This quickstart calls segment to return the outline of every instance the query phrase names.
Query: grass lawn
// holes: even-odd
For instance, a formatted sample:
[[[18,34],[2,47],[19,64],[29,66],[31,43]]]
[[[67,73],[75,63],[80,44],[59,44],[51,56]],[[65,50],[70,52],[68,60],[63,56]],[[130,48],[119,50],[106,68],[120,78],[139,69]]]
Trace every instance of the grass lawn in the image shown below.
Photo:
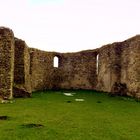
[[[62,93],[67,91],[54,91],[38,92],[33,93],[32,98],[20,99],[15,99],[15,103],[0,104],[0,116],[7,116],[6,120],[3,118],[0,119],[0,140],[140,140],[140,102],[136,102],[134,99],[122,97],[110,97],[105,94],[92,91],[84,91],[68,91],[67,92],[77,93],[72,96],[66,96]],[[75,99],[84,99],[84,101],[75,101]]]

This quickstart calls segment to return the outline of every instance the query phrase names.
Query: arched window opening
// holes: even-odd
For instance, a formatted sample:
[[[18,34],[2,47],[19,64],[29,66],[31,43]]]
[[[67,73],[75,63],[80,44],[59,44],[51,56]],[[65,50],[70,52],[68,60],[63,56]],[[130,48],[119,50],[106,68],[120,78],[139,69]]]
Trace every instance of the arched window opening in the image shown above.
[[[99,70],[99,54],[97,54],[96,57],[96,73],[98,76]]]
[[[59,66],[59,59],[56,55],[54,58],[53,65],[53,67],[58,68]]]

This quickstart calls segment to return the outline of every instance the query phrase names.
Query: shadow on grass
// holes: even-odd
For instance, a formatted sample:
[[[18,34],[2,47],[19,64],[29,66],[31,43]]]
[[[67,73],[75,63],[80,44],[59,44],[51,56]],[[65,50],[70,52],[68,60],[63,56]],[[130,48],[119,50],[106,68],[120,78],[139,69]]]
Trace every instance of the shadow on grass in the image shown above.
[[[24,128],[41,128],[45,126],[41,124],[28,123],[30,124],[22,124],[21,126]]]
[[[0,120],[9,120],[11,118],[8,116],[0,116]]]

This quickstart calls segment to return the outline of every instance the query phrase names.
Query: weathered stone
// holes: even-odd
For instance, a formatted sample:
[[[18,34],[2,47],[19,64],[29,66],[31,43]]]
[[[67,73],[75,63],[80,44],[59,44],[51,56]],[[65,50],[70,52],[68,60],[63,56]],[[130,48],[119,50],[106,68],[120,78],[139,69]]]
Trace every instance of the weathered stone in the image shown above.
[[[140,40],[140,36],[136,36],[132,38],[123,42],[119,42],[107,45],[95,50],[90,50],[74,53],[66,53],[46,52],[34,49],[35,50],[31,49],[33,56],[31,77],[32,81],[32,90],[51,89],[88,89],[107,92],[112,93],[116,95],[127,95],[136,97],[140,96]],[[57,68],[53,67],[53,59],[56,55],[59,60],[59,67]],[[38,67],[41,69],[34,69]],[[98,57],[98,63],[97,60],[97,55]],[[41,60],[45,60],[42,62]]]
[[[24,97],[29,96],[30,98],[31,94],[31,86],[30,69],[30,56],[28,47],[25,42],[25,41],[15,38],[15,51],[14,68],[14,97],[20,96],[20,97],[22,96]],[[21,91],[21,96],[20,94]],[[25,96],[24,94],[25,92]],[[22,90],[19,90],[20,89]]]
[[[13,96],[18,98],[21,97],[31,97],[31,93],[30,95],[29,92],[28,93],[25,89],[14,87],[13,88],[13,92],[14,92]]]
[[[11,99],[13,95],[12,89],[13,87],[13,79],[14,75],[13,77],[14,67],[14,35],[12,31],[12,30],[9,29],[4,27],[0,27],[0,98],[2,98],[2,99],[6,97],[8,98],[6,99]]]
[[[88,50],[75,53],[68,53],[48,52],[42,51],[37,49],[29,48],[24,41],[19,39],[15,38],[11,30],[7,28],[0,28],[0,96],[1,98],[22,97],[30,97],[32,91],[52,89],[87,89],[107,92],[113,95],[126,95],[135,97],[140,99],[140,34],[123,42],[119,42],[111,44],[106,45],[98,49],[92,50]],[[53,67],[54,58],[57,57],[59,61],[58,67]]]
[[[96,51],[90,51],[74,53],[62,53],[50,52],[46,52],[35,49],[30,49],[31,67],[32,90],[35,91],[35,90],[50,89],[95,89],[96,85],[97,78],[96,71],[96,55],[97,55]],[[53,60],[55,56],[57,56],[59,60],[59,67],[57,68],[53,67]]]

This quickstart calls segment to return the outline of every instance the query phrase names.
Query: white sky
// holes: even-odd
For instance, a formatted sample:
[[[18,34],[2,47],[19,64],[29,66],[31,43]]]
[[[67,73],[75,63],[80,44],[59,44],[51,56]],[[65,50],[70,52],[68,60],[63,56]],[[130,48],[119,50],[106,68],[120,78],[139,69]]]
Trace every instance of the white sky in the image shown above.
[[[118,41],[122,41],[135,35],[140,33],[140,0],[0,0],[0,26],[6,26],[11,28],[14,32],[15,36],[24,40],[25,40],[29,47],[32,47],[47,51],[70,52],[96,48],[106,44]]]

